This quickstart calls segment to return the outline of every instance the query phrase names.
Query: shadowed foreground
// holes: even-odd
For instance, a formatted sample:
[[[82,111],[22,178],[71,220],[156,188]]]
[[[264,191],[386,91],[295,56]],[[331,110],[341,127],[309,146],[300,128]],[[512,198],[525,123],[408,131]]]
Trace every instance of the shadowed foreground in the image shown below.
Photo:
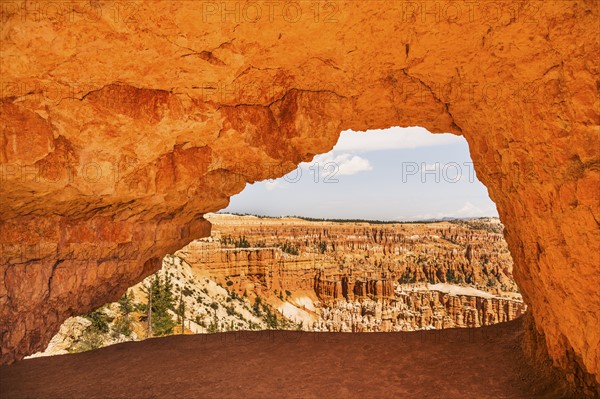
[[[315,333],[276,331],[222,333],[210,335],[175,336],[117,345],[85,353],[26,360],[0,368],[1,398],[214,398],[265,398],[278,397],[312,398],[337,397],[383,398],[553,398],[560,397],[553,388],[536,379],[524,362],[519,348],[522,331],[521,319],[512,322],[476,329],[459,329],[402,333]]]

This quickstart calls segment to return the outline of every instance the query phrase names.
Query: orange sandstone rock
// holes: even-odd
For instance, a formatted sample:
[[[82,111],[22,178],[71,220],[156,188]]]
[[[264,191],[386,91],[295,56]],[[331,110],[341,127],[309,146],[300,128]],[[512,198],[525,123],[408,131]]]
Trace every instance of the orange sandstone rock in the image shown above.
[[[454,132],[467,138],[477,173],[496,202],[515,264],[515,276],[554,364],[575,384],[597,393],[600,380],[599,202],[598,1],[499,2],[493,12],[484,3],[438,2],[349,2],[280,4],[253,15],[246,2],[233,2],[233,9],[224,10],[217,2],[154,1],[123,8],[119,2],[103,1],[48,7],[45,1],[2,3],[0,127],[1,199],[0,331],[3,363],[11,362],[44,347],[64,319],[116,299],[126,288],[160,266],[160,257],[209,232],[202,214],[224,208],[230,196],[241,191],[245,183],[283,175],[298,163],[330,149],[343,129],[359,130],[419,125],[433,132]]]

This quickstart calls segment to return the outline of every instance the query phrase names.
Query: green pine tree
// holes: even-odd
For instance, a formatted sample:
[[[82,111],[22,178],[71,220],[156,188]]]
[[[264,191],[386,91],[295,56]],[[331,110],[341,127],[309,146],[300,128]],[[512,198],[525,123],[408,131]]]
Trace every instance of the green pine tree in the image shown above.
[[[173,328],[176,324],[170,315],[169,310],[174,310],[175,302],[172,291],[173,287],[170,276],[168,274],[164,280],[157,274],[151,282],[149,287],[146,287],[145,291],[149,296],[151,307],[151,323],[151,336],[160,336],[172,333]]]

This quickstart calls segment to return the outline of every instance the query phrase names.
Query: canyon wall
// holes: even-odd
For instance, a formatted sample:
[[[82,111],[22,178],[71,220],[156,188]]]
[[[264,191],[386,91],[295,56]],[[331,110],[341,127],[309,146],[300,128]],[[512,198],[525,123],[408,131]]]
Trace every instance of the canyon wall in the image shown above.
[[[502,226],[496,218],[467,221],[404,224],[400,223],[376,224],[357,222],[308,221],[296,218],[262,218],[209,213],[206,217],[213,226],[211,238],[194,241],[175,254],[199,274],[205,275],[240,296],[252,298],[260,297],[262,301],[297,322],[304,322],[304,329],[315,331],[365,332],[370,331],[410,331],[429,328],[478,327],[515,319],[526,311],[520,295],[512,289],[512,261],[501,235]],[[304,316],[294,320],[298,313]]]
[[[525,308],[522,302],[490,295],[480,296],[466,293],[460,294],[442,292],[430,286],[420,287],[398,288],[395,294],[384,297],[373,295],[351,299],[344,296],[337,297],[335,301],[324,299],[317,330],[324,331],[362,332],[373,331],[411,331],[424,329],[473,328],[514,320],[524,314]]]
[[[531,310],[538,340],[564,376],[587,395],[597,394],[600,377],[600,295],[600,231],[598,125],[598,33],[599,3],[592,0],[575,1],[474,3],[470,2],[303,2],[295,3],[155,1],[146,3],[13,1],[2,3],[0,125],[1,200],[0,335],[3,364],[43,348],[66,317],[117,299],[127,287],[159,268],[161,256],[210,231],[201,215],[225,207],[230,196],[241,191],[246,183],[279,176],[334,146],[340,131],[419,125],[431,131],[459,133],[467,139],[478,177],[487,186],[506,227],[505,236],[515,263],[514,276]]]
[[[299,259],[292,257],[284,261],[302,262],[311,266],[306,257],[310,258],[322,265],[326,274],[339,274],[336,264],[347,273],[398,281],[402,284],[421,282],[436,282],[463,283],[481,286],[488,290],[511,292],[518,291],[512,276],[513,262],[502,234],[503,226],[496,218],[462,221],[427,223],[385,223],[314,221],[295,218],[261,218],[220,214],[211,214],[206,216],[213,226],[213,234],[220,238],[222,243],[228,242],[231,248],[242,238],[253,247],[282,247],[286,244],[301,255]],[[192,262],[200,263],[203,256],[208,260],[212,252],[220,248],[220,244],[196,242],[184,249],[187,256],[193,256]]]

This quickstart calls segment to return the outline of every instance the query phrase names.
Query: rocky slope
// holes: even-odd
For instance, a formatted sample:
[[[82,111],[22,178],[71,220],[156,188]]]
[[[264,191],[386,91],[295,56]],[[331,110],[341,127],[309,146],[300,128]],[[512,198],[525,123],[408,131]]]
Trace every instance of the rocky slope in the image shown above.
[[[270,6],[242,2],[225,11],[215,2],[157,1],[127,5],[109,1],[71,3],[49,8],[45,2],[8,2],[2,10],[1,39],[0,160],[2,164],[0,304],[2,363],[11,362],[44,347],[67,317],[87,312],[121,296],[126,289],[160,268],[161,257],[210,232],[201,215],[225,207],[230,196],[242,190],[245,183],[283,175],[297,164],[332,148],[340,131],[419,125],[433,132],[454,132],[467,138],[478,177],[487,186],[506,227],[505,235],[515,263],[514,276],[533,315],[539,343],[568,380],[588,394],[598,393],[600,378],[599,264],[600,260],[600,182],[598,142],[598,21],[600,4],[592,0],[498,3],[494,10],[482,3],[439,2],[428,9],[429,3],[336,1]]]
[[[184,334],[207,333],[242,330],[262,330],[270,327],[265,313],[261,307],[258,313],[252,303],[245,297],[240,297],[207,277],[206,273],[197,273],[183,259],[169,254],[164,259],[160,270],[129,289],[126,294],[130,296],[131,310],[123,313],[123,307],[118,302],[106,304],[91,314],[69,318],[62,325],[59,331],[52,339],[46,349],[31,356],[36,357],[81,352],[128,341],[136,341],[159,335],[149,332],[147,308],[143,309],[148,303],[147,289],[157,275],[162,279],[168,275],[172,284],[172,294],[175,299],[175,306],[169,313],[172,320],[170,331],[164,335],[183,334],[178,308],[181,302],[185,303],[183,330]],[[105,328],[99,328],[93,324],[94,315],[99,313],[105,321]],[[281,328],[289,328],[294,326],[282,323]],[[123,317],[128,321],[125,327],[121,322]]]

